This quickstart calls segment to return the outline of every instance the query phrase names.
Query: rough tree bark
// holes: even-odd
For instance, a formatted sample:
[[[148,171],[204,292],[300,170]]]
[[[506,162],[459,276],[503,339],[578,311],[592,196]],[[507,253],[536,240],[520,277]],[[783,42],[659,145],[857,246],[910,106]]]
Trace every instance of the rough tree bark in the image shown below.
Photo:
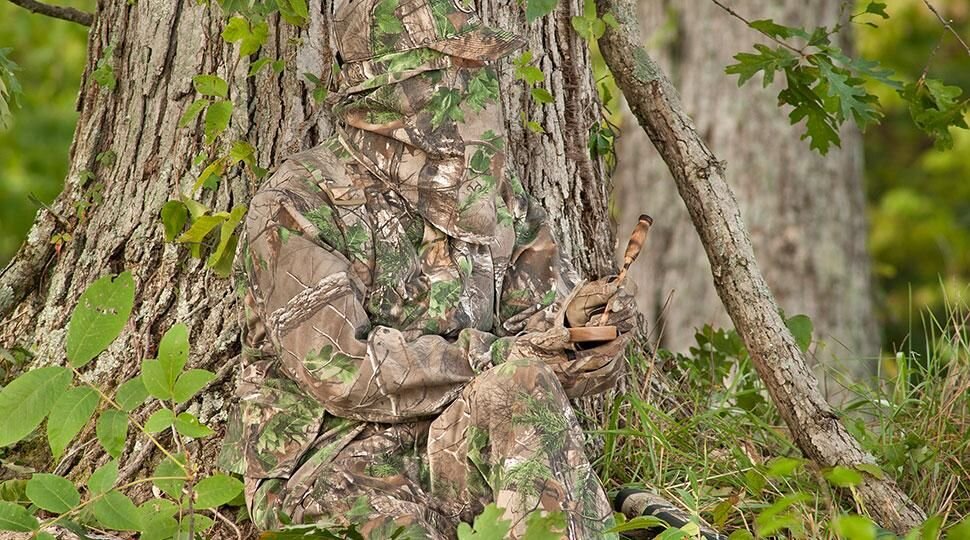
[[[695,124],[685,112],[675,91],[666,76],[642,47],[633,0],[597,0],[598,13],[615,13],[620,23],[620,27],[609,29],[599,43],[605,59],[639,122],[667,165],[707,254],[718,294],[747,348],[758,372],[802,452],[822,467],[849,466],[874,462],[874,458],[863,450],[841,423],[819,391],[817,381],[778,312],[778,306],[760,270],[733,191],[726,181],[724,163],[718,160],[698,134]],[[920,524],[926,514],[902,492],[888,476],[882,479],[867,474],[857,489],[867,511],[884,527],[902,533]]]
[[[789,314],[804,313],[813,319],[816,337],[827,344],[814,352],[820,363],[860,381],[872,375],[880,341],[872,304],[862,174],[861,136],[853,125],[842,131],[842,147],[823,157],[812,151],[776,104],[779,81],[765,90],[757,81],[737,88],[737,78],[723,73],[735,53],[750,50],[759,35],[708,1],[670,0],[638,0],[638,16],[642,27],[653,36],[649,48],[681,94],[684,110],[696,120],[697,129],[714,152],[731,166],[743,166],[744,172],[732,180],[759,262],[780,306]],[[619,223],[633,221],[646,204],[658,222],[650,237],[653,248],[663,255],[635,267],[631,275],[638,283],[638,304],[650,321],[659,318],[664,326],[661,344],[675,350],[684,350],[694,342],[694,330],[708,322],[720,327],[730,323],[710,279],[710,266],[664,164],[641,129],[630,128],[617,142],[618,165],[614,177]],[[806,26],[833,25],[839,17],[841,3],[822,0],[745,1],[742,13],[754,19],[770,18],[785,24]],[[824,369],[816,368],[826,396],[840,402],[842,387]],[[637,122],[626,110],[623,123]],[[850,32],[842,32],[842,40],[849,46]]]
[[[328,48],[328,1],[310,0],[310,23],[302,29],[271,19],[269,40],[259,55],[287,60],[287,69],[279,75],[267,69],[247,80],[248,59],[236,63],[236,51],[221,40],[224,18],[215,2],[178,1],[124,2],[100,0],[90,32],[87,63],[78,98],[79,119],[71,152],[71,167],[63,192],[49,210],[41,211],[23,247],[0,276],[0,347],[25,349],[35,355],[33,366],[63,363],[66,324],[79,295],[95,278],[128,269],[135,276],[137,291],[135,310],[121,337],[87,369],[85,376],[109,389],[136,374],[143,359],[154,357],[160,335],[177,321],[190,327],[191,365],[216,371],[221,376],[191,404],[202,420],[219,429],[228,411],[238,349],[237,299],[231,281],[216,278],[182,247],[164,243],[160,209],[166,201],[189,189],[200,170],[191,160],[205,148],[201,127],[178,128],[177,121],[195,97],[191,79],[195,74],[214,73],[230,82],[230,98],[236,103],[227,139],[252,142],[261,166],[275,166],[284,155],[316,145],[331,132],[326,113],[311,98],[312,86],[302,75],[327,73],[332,62]],[[487,22],[526,35],[556,103],[540,107],[528,101],[528,95],[513,80],[510,67],[502,74],[508,92],[504,97],[514,167],[524,182],[550,212],[564,247],[582,273],[602,275],[613,271],[612,237],[607,216],[607,184],[602,164],[589,159],[586,133],[599,111],[586,44],[570,29],[569,19],[583,10],[581,0],[564,0],[553,15],[528,25],[521,10],[499,0],[481,0],[480,10]],[[58,473],[83,476],[106,459],[88,428],[57,467]],[[201,202],[220,210],[249,200],[254,188],[240,170],[228,171],[216,192],[207,192]],[[152,447],[141,442],[130,444],[122,461],[122,480],[135,477],[154,459]],[[48,451],[37,439],[6,459],[45,469],[53,468]],[[113,92],[96,84],[92,76],[100,59],[112,65],[118,82]],[[102,200],[80,218],[76,206],[100,182]],[[519,113],[525,108],[547,131],[538,136],[523,129]],[[51,235],[67,231],[74,237],[57,254],[50,242]],[[217,451],[219,438],[212,438],[201,449],[204,462]],[[117,158],[97,160],[97,156],[110,150]]]

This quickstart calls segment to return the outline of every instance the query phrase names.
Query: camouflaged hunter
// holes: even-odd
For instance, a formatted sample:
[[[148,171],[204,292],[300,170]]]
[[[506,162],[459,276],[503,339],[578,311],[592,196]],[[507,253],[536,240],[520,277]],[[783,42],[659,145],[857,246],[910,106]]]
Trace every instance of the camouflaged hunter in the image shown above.
[[[604,280],[578,285],[561,256],[543,214],[505,165],[505,142],[495,61],[523,45],[517,36],[484,27],[462,0],[348,0],[335,6],[333,43],[342,69],[331,102],[338,134],[323,145],[288,158],[254,197],[245,227],[245,338],[238,408],[230,425],[221,465],[246,477],[246,500],[255,525],[268,530],[284,522],[357,524],[366,538],[384,538],[403,525],[407,538],[453,539],[458,521],[469,521],[491,501],[504,508],[518,538],[529,511],[565,512],[569,538],[609,538],[613,512],[583,451],[583,437],[568,399],[611,388],[625,368],[623,354],[634,310],[631,295]],[[584,326],[612,298],[608,324],[618,325],[622,337],[579,352],[569,346],[566,326]]]

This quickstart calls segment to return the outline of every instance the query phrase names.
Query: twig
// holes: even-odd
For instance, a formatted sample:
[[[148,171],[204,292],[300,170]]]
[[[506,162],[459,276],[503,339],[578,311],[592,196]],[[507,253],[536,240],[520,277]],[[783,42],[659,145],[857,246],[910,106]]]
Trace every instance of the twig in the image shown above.
[[[745,23],[748,27],[752,27],[749,20],[718,0],[710,0],[716,5],[727,13]],[[801,56],[804,56],[804,51],[793,46],[783,41],[762,32],[763,36],[764,35],[773,41],[797,53]]]
[[[76,23],[85,26],[91,26],[94,17],[93,14],[70,7],[50,5],[34,0],[7,0],[11,3],[35,13]]]
[[[952,33],[970,56],[970,47],[967,43],[952,26],[952,20],[945,19],[935,7],[931,4],[929,0],[923,0],[923,2],[927,7],[939,20],[945,29]]]

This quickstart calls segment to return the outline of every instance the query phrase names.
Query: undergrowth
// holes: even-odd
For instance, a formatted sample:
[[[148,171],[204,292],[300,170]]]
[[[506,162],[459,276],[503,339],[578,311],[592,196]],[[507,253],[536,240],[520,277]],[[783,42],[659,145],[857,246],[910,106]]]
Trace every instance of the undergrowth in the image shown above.
[[[615,400],[605,428],[597,433],[605,438],[605,451],[596,464],[608,490],[636,484],[656,491],[734,538],[897,538],[876,528],[852,492],[864,473],[889,475],[932,517],[919,529],[905,538],[970,538],[970,334],[970,309],[966,304],[952,301],[944,317],[923,316],[923,331],[928,337],[926,351],[903,350],[883,360],[878,384],[847,386],[850,397],[837,413],[851,432],[877,460],[878,468],[862,471],[841,468],[822,470],[802,457],[735,332],[704,327],[696,333],[696,343],[686,355],[660,350],[649,357],[631,357],[631,366],[640,381],[659,368],[673,374],[679,383],[676,397],[692,412],[674,416],[650,404],[658,401],[643,388],[635,388]]]

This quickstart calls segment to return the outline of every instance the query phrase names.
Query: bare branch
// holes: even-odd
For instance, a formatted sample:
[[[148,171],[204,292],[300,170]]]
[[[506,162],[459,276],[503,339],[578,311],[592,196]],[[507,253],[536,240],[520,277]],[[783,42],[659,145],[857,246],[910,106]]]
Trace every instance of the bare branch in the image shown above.
[[[941,22],[945,29],[952,33],[968,53],[970,55],[970,46],[952,26],[952,20],[944,18],[938,10],[931,4],[929,0],[922,0],[927,7],[939,20]]]
[[[11,3],[35,13],[80,24],[86,26],[91,26],[93,19],[93,14],[70,7],[62,6],[57,6],[43,3],[36,0],[7,0]]]

